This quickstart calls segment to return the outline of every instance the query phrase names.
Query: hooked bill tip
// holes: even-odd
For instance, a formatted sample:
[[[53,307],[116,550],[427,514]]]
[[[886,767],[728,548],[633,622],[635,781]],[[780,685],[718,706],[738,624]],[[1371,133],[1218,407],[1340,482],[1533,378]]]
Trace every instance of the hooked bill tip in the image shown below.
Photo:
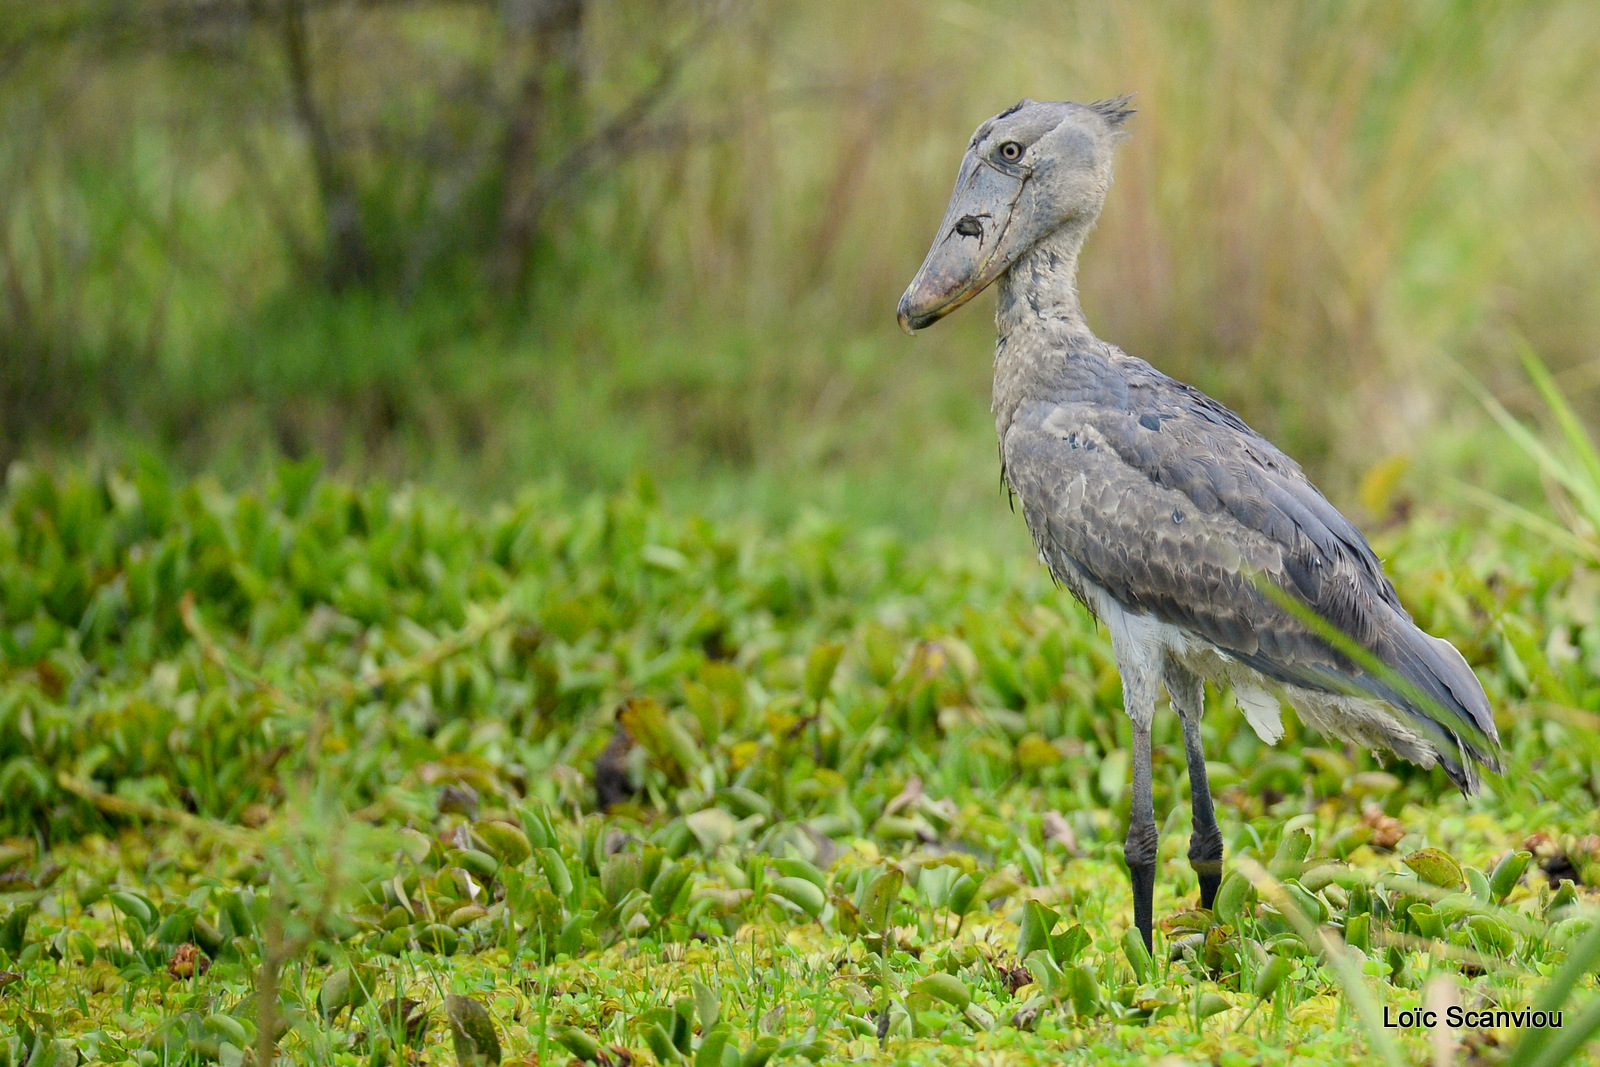
[[[931,312],[917,310],[912,296],[917,287],[915,282],[901,298],[897,308],[897,320],[901,328],[906,334],[914,336],[918,330],[928,327],[943,317],[948,307],[941,307]]]
[[[911,310],[911,288],[902,296],[897,307],[897,320],[900,327],[906,334],[914,336],[920,323],[913,317]]]

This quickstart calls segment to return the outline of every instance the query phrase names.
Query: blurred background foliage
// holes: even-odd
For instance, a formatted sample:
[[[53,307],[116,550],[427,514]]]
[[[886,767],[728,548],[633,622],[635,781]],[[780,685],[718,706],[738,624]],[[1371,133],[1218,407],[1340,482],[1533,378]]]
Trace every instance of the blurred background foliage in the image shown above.
[[[1091,322],[1103,336],[1216,394],[1304,462],[1338,500],[1380,519],[1414,486],[1447,473],[1511,496],[1538,488],[1535,464],[1510,454],[1457,371],[1481,380],[1518,417],[1544,410],[1513,353],[1524,336],[1583,419],[1597,414],[1600,252],[1600,22],[1591,3],[1429,0],[1403,4],[936,2],[541,0],[0,0],[0,462],[59,453],[150,454],[242,482],[278,458],[314,455],[347,474],[427,479],[471,498],[552,476],[574,491],[613,487],[638,470],[704,510],[788,513],[810,504],[907,529],[1023,541],[1021,524],[996,522],[986,302],[913,341],[896,332],[892,307],[933,235],[961,149],[975,124],[1020,97],[1090,99],[1134,90],[1139,114],[1081,278]]]

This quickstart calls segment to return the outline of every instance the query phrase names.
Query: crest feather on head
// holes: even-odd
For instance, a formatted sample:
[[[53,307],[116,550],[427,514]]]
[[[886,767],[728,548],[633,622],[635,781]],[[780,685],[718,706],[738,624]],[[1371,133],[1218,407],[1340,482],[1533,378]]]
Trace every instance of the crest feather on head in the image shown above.
[[[1112,130],[1120,130],[1129,118],[1137,112],[1129,106],[1133,94],[1125,93],[1112,98],[1092,102],[1086,106],[1101,116]]]

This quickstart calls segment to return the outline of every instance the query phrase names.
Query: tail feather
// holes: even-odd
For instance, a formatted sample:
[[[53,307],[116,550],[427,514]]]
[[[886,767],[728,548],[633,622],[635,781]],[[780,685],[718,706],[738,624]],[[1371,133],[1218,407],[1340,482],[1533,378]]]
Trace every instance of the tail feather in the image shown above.
[[[1406,713],[1411,723],[1433,738],[1440,764],[1464,793],[1475,793],[1479,784],[1476,764],[1498,773],[1503,770],[1498,733],[1487,695],[1461,653],[1448,642],[1425,633],[1408,619],[1396,613],[1375,652],[1414,692],[1364,672],[1363,687]]]

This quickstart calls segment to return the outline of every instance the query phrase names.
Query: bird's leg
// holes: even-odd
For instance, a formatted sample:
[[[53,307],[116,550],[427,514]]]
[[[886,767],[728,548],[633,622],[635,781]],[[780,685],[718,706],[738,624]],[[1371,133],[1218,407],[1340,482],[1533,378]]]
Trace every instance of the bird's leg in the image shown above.
[[[1125,861],[1129,869],[1133,888],[1135,921],[1148,951],[1153,952],[1153,895],[1158,847],[1158,833],[1153,810],[1150,722],[1133,717],[1132,772],[1132,801],[1129,829],[1125,844]]]
[[[1168,659],[1164,680],[1173,704],[1181,720],[1190,780],[1193,826],[1188,858],[1199,879],[1200,907],[1211,910],[1221,881],[1223,846],[1221,833],[1216,821],[1208,780],[1200,730],[1200,721],[1204,706],[1204,681],[1198,676]]]
[[[1199,879],[1200,907],[1212,909],[1222,876],[1223,842],[1221,832],[1217,824],[1207,777],[1206,764],[1201,742],[1198,717],[1182,716],[1186,754],[1190,775],[1193,827],[1188,858]]]
[[[1132,724],[1132,785],[1130,819],[1124,854],[1133,887],[1135,922],[1147,949],[1153,953],[1153,892],[1158,851],[1158,831],[1153,811],[1151,729],[1163,666],[1159,653],[1131,639],[1126,627],[1109,625],[1113,650],[1123,685],[1124,706]]]

